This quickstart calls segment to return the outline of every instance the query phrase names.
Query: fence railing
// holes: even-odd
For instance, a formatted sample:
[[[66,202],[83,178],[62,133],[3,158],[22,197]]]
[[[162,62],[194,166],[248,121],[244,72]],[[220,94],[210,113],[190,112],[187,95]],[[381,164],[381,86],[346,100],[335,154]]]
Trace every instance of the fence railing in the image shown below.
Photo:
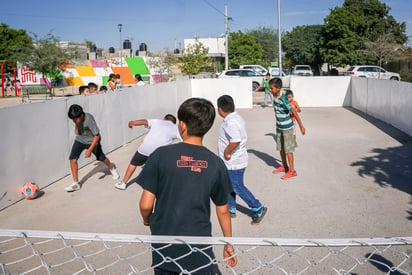
[[[0,274],[141,274],[152,274],[152,252],[161,254],[163,249],[172,245],[184,245],[188,247],[189,254],[202,252],[195,245],[205,245],[213,248],[216,259],[210,259],[210,264],[217,264],[222,274],[412,274],[412,237],[386,238],[318,239],[237,238],[158,236],[67,232],[0,230]],[[233,244],[239,263],[233,268],[226,266],[223,256],[223,246],[228,243]],[[191,274],[193,270],[187,270],[184,266],[180,266],[180,274]],[[163,262],[178,262],[178,260],[164,256]],[[153,248],[154,243],[163,245]],[[202,271],[201,266],[194,270]]]

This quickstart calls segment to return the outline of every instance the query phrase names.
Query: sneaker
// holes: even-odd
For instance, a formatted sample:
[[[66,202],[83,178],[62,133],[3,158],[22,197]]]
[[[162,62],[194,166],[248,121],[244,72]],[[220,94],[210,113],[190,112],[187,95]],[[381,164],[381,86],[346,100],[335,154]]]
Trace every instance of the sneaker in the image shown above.
[[[72,183],[71,185],[65,188],[65,189],[67,192],[71,192],[75,191],[80,190],[81,187],[80,186],[78,183]]]
[[[280,178],[283,179],[289,179],[293,177],[296,177],[297,176],[297,172],[295,171],[291,172],[288,172]]]
[[[254,213],[251,224],[252,226],[256,226],[260,224],[267,212],[267,207],[262,207],[260,210]]]
[[[110,171],[111,175],[112,173],[112,178],[115,179],[119,179],[120,177],[115,167],[113,165],[113,167]]]
[[[117,182],[114,186],[116,186],[114,187],[121,190],[125,190],[127,185],[126,184],[125,182],[121,181]]]
[[[283,166],[279,166],[279,167],[274,169],[272,172],[273,173],[278,173],[287,172],[288,169],[284,169],[286,168]]]

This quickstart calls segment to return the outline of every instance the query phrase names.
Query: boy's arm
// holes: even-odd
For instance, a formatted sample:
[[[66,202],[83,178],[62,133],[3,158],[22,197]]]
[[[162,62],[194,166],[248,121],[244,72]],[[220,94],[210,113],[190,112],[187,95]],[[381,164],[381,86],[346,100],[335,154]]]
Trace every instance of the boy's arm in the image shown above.
[[[298,123],[298,124],[300,128],[300,132],[301,130],[302,135],[305,135],[305,129],[301,120],[298,114],[298,113],[295,108],[292,108],[290,111],[295,118]]]
[[[92,142],[88,149],[86,150],[85,154],[85,158],[86,158],[90,157],[93,149],[96,145],[98,142],[100,138],[100,136],[98,133],[96,136],[95,134]]]
[[[138,120],[133,120],[135,121],[131,120],[128,124],[128,127],[131,128],[134,126],[140,126],[145,125],[143,126],[148,126],[148,120],[146,119],[142,119]]]
[[[296,108],[297,112],[301,112],[300,105],[299,107],[298,102],[295,101]]]
[[[219,223],[224,237],[232,237],[232,233],[231,222],[230,214],[228,204],[226,203],[225,205],[221,206],[216,206],[216,211]],[[227,243],[224,247],[223,254],[225,261],[229,266],[233,267],[237,264],[237,260],[233,246]]]
[[[144,189],[140,200],[140,212],[142,216],[143,220],[143,223],[145,226],[149,226],[150,224],[150,220],[153,210],[153,208],[155,200],[155,195],[149,191],[148,191]]]
[[[226,160],[230,160],[231,159],[231,155],[232,151],[236,149],[239,146],[240,142],[231,142],[231,144],[230,142],[226,148],[225,148],[224,152],[224,156]]]

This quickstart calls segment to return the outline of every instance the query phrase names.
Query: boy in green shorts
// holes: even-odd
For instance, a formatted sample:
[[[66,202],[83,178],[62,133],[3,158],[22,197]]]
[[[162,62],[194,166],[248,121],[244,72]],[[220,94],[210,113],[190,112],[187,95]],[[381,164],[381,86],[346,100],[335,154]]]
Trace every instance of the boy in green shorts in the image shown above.
[[[295,117],[303,136],[305,133],[305,129],[297,112],[290,104],[287,97],[281,92],[282,84],[282,80],[279,78],[274,78],[269,81],[270,91],[274,97],[273,104],[276,120],[276,128],[277,148],[280,152],[282,163],[283,165],[273,170],[273,173],[277,173],[286,172],[280,179],[288,179],[297,176],[296,170],[294,168],[294,158],[293,153],[296,146],[294,138],[294,124],[291,116]]]

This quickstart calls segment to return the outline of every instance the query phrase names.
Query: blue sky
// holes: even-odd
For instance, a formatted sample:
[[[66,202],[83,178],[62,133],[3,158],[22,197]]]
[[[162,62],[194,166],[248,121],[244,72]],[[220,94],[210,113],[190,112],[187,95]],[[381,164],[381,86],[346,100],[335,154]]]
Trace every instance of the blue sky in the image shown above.
[[[183,38],[204,37],[218,37],[224,33],[224,4],[228,5],[228,15],[233,19],[230,23],[230,31],[249,30],[262,26],[277,28],[277,0],[262,0],[258,1],[242,0],[150,0],[143,1],[133,0],[102,1],[94,0],[74,0],[56,1],[46,0],[38,1],[20,0],[18,5],[2,5],[0,12],[0,22],[8,24],[11,28],[24,29],[41,37],[50,32],[61,40],[66,40],[83,42],[87,39],[95,42],[98,47],[107,48],[112,46],[118,48],[120,43],[120,35],[117,25],[122,24],[122,40],[127,39],[131,40],[133,49],[137,49],[141,42],[146,43],[149,51],[161,51],[167,48],[172,50],[175,46],[183,45]],[[322,24],[324,18],[329,14],[330,9],[342,5],[345,0],[281,0],[281,31],[289,31],[298,25]],[[394,16],[397,22],[407,22],[407,35],[412,36],[412,0],[380,0],[391,7],[390,14]]]

